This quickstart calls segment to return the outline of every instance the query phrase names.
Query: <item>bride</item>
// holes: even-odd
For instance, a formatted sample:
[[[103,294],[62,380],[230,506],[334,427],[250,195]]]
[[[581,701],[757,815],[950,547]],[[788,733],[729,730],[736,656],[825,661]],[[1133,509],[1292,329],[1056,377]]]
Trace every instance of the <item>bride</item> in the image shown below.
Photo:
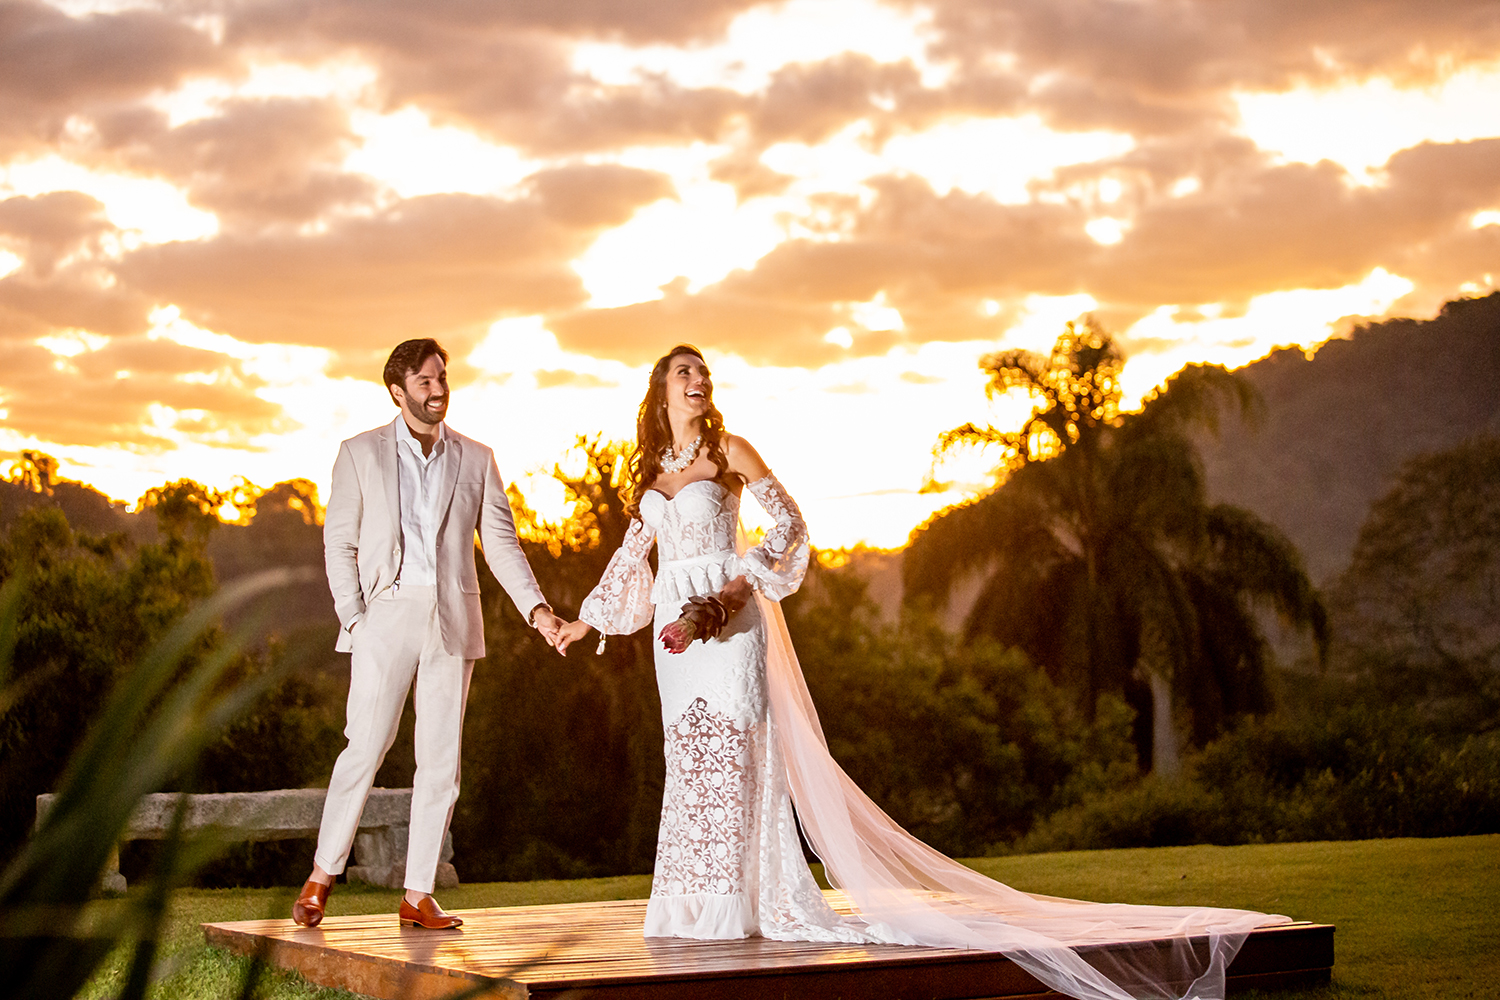
[[[798,941],[901,944],[998,950],[1052,989],[1083,1000],[1222,998],[1225,969],[1252,928],[1288,919],[1240,910],[1108,904],[1035,896],[987,879],[910,837],[857,788],[830,756],[777,602],[797,590],[809,562],[806,526],[794,501],[747,441],[725,432],[704,358],[696,348],[680,344],[655,364],[639,413],[626,510],[632,520],[622,543],[558,644],[562,651],[595,629],[604,634],[629,634],[651,622],[662,643],[655,656],[665,735],[666,775],[659,838],[644,935],[712,939],[762,937]],[[832,882],[854,903],[855,917],[840,917],[825,900],[803,858],[798,822]],[[759,545],[738,552],[739,506],[747,490],[775,522]],[[1164,942],[1152,948],[1106,949],[1099,945],[1148,940]],[[658,571],[654,578],[646,557],[658,545]]]

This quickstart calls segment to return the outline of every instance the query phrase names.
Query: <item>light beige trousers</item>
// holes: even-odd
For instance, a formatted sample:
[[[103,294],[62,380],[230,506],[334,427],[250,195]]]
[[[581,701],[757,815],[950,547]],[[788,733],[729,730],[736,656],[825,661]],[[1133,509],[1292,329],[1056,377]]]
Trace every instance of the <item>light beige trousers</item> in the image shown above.
[[[325,803],[315,861],[325,871],[338,875],[346,866],[364,805],[376,774],[397,733],[401,713],[415,677],[415,770],[405,880],[405,888],[431,893],[441,848],[459,792],[461,733],[473,662],[443,651],[439,633],[435,587],[398,586],[375,599],[352,634],[353,647],[345,735],[349,742],[335,763]]]

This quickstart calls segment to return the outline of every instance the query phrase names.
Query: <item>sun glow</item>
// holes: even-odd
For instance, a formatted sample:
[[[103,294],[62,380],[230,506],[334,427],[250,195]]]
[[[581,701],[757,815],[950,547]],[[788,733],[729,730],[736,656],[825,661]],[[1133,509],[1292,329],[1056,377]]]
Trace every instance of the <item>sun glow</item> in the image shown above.
[[[1374,172],[1400,150],[1425,142],[1459,142],[1500,135],[1500,68],[1463,70],[1427,88],[1398,87],[1387,78],[1323,89],[1298,88],[1284,93],[1246,93],[1235,97],[1245,133],[1260,147],[1290,160],[1311,163],[1326,159],[1339,163],[1357,179],[1374,180]]]
[[[718,43],[681,47],[665,45],[631,46],[615,42],[584,42],[573,45],[572,67],[607,85],[624,86],[652,77],[663,77],[683,87],[725,86],[748,95],[764,88],[776,71],[792,64],[819,62],[846,53],[858,53],[885,64],[907,60],[923,69],[925,83],[933,85],[945,77],[946,67],[927,58],[929,16],[921,10],[904,11],[870,0],[789,0],[780,4],[752,7],[735,17]]]
[[[993,118],[944,123],[926,131],[895,136],[884,146],[879,157],[885,168],[909,172],[925,178],[940,194],[956,189],[972,194],[985,193],[1001,203],[1026,203],[1031,197],[1028,183],[1051,176],[1059,167],[1125,155],[1135,144],[1128,135],[1102,131],[1062,132],[1049,128],[1034,114],[1015,118]]]
[[[720,280],[735,268],[748,268],[785,238],[785,228],[777,222],[781,203],[758,199],[741,206],[731,186],[708,180],[706,168],[676,178],[677,198],[660,200],[637,211],[632,219],[603,233],[573,265],[590,293],[590,308],[609,308],[662,297],[661,287],[680,277],[686,279],[685,291],[691,294]]]
[[[385,115],[361,110],[351,114],[351,126],[364,142],[344,160],[344,168],[375,178],[402,198],[449,192],[488,194],[508,191],[539,166],[510,148],[493,145],[471,133],[455,127],[435,127],[420,109],[408,107]]]
[[[185,192],[164,181],[121,174],[94,171],[56,155],[51,155],[34,160],[17,162],[0,169],[0,196],[22,195],[31,196],[57,191],[77,191],[90,195],[103,204],[106,218],[124,232],[125,245],[199,239],[218,232],[218,220],[213,214],[194,207],[188,202]]]
[[[1232,368],[1254,361],[1278,347],[1297,345],[1309,350],[1339,332],[1338,323],[1353,318],[1379,316],[1414,287],[1412,281],[1376,268],[1359,283],[1333,289],[1303,289],[1272,293],[1253,298],[1240,316],[1183,320],[1176,306],[1164,306],[1130,327],[1123,337],[1129,359],[1121,377],[1126,405],[1135,406],[1150,391],[1185,364],[1200,362],[1222,364]]]
[[[358,26],[267,15],[249,42],[233,19],[150,0],[51,0],[70,16],[141,10],[204,51],[176,66],[167,47],[105,53],[75,42],[80,72],[7,105],[8,159],[0,159],[0,345],[35,359],[24,377],[95,378],[128,401],[66,441],[19,433],[25,385],[0,381],[0,459],[25,447],[58,455],[64,472],[126,499],[185,474],[220,488],[306,476],[325,489],[339,440],[395,417],[378,375],[386,342],[247,342],[223,331],[278,328],[235,325],[248,276],[329,310],[370,308],[372,268],[429,276],[437,293],[392,282],[391,296],[410,296],[411,336],[435,335],[456,352],[452,425],[483,440],[545,518],[567,513],[548,471],[583,434],[629,440],[647,379],[639,342],[611,339],[607,309],[657,302],[668,327],[677,303],[767,317],[757,365],[724,350],[725,330],[672,328],[709,352],[719,407],[793,489],[821,546],[900,545],[914,524],[987,480],[984,456],[954,457],[926,493],[936,435],[968,421],[1015,425],[1029,407],[1020,395],[986,402],[979,356],[1001,348],[1048,352],[1065,323],[1094,313],[1121,338],[1131,401],[1189,362],[1247,363],[1281,344],[1310,348],[1362,318],[1410,314],[1495,287],[1491,259],[1500,213],[1484,148],[1426,150],[1406,160],[1463,184],[1382,168],[1414,146],[1500,138],[1500,64],[1468,65],[1433,48],[1441,32],[1409,42],[1445,69],[1429,86],[1401,83],[1399,59],[1321,88],[1255,91],[1278,73],[1253,46],[1220,64],[1233,80],[1151,73],[1121,83],[1086,66],[1071,43],[1110,29],[1087,4],[1045,44],[987,18],[984,4],[942,7],[857,0],[688,5],[667,21],[649,5],[457,5],[400,39],[402,4]],[[1261,184],[1310,174],[1287,164],[1338,163],[1388,245],[1357,258],[1358,281],[1327,289],[1327,244],[1278,230],[1218,253],[1212,221],[1256,212]],[[492,260],[468,253],[464,228],[401,230],[403,200],[451,192],[535,207],[536,230],[484,234]],[[606,164],[660,173],[638,201],[602,199],[604,221],[559,222],[536,174]],[[1100,267],[1129,284],[1161,265],[1148,238],[1172,212],[1204,220],[1204,257],[1165,284],[1203,302],[1112,301]],[[289,98],[328,113],[327,136],[292,129],[265,141],[274,179],[260,180],[259,163],[220,163],[259,140],[242,111]],[[352,212],[390,220],[391,246],[307,242],[337,231]],[[596,356],[571,352],[552,332],[582,314],[601,325]],[[490,74],[496,52],[536,52],[536,72]],[[1280,191],[1289,212],[1320,212],[1327,188]],[[1128,77],[1148,50],[1121,34],[1112,72]],[[242,187],[250,190],[222,220],[200,206]],[[256,211],[260,195],[306,207],[303,215]],[[4,202],[64,190],[98,199],[102,220],[84,198]],[[174,263],[142,279],[157,251]],[[1431,194],[1386,210],[1409,189]],[[445,312],[446,296],[481,303]],[[563,292],[527,296],[549,281]]]

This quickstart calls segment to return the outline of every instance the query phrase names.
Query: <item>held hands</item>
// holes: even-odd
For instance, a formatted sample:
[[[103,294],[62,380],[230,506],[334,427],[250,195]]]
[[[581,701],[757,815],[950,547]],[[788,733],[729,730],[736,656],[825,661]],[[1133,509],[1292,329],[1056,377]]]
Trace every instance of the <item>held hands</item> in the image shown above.
[[[565,652],[565,646],[559,645],[560,634],[565,624],[564,620],[557,616],[547,607],[541,606],[534,611],[532,617],[533,626],[538,630],[546,641],[561,653]]]
[[[570,623],[562,624],[558,632],[557,639],[554,644],[560,654],[566,655],[568,649],[571,644],[583,638],[591,631],[591,626],[580,620]]]

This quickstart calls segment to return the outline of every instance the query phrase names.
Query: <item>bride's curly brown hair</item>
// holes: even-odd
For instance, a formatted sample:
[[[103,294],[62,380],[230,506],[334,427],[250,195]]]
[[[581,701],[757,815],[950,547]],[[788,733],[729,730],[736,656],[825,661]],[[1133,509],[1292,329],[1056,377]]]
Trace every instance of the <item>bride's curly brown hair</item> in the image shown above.
[[[632,518],[639,518],[639,503],[661,473],[662,453],[673,441],[666,409],[665,382],[670,362],[676,356],[687,354],[704,361],[701,351],[692,345],[678,344],[658,360],[652,368],[647,392],[638,412],[636,445],[628,460],[628,482],[621,492],[625,513]],[[723,448],[724,428],[722,415],[713,404],[710,396],[708,408],[702,419],[704,444],[721,477],[728,473],[729,463]]]

